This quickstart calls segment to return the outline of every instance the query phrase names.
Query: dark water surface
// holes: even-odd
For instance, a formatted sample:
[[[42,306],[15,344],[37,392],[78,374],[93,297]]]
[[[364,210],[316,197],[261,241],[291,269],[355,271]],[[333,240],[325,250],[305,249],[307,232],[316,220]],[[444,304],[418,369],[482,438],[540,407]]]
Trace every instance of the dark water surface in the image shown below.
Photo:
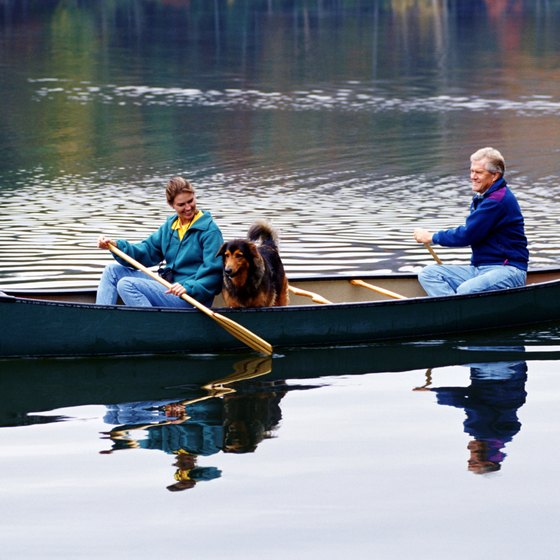
[[[0,287],[94,287],[109,256],[94,247],[99,232],[138,241],[156,228],[168,213],[162,189],[169,176],[184,173],[198,186],[199,206],[212,212],[227,237],[243,235],[254,218],[269,217],[280,231],[282,253],[289,275],[417,270],[432,258],[411,240],[413,227],[451,227],[464,217],[469,202],[468,155],[489,144],[505,153],[508,179],[524,210],[533,268],[558,264],[560,213],[560,2],[553,0],[339,0],[121,1],[1,0],[0,7]],[[509,559],[557,557],[560,496],[557,483],[560,391],[558,329],[455,341],[294,352],[265,363],[241,356],[0,361],[0,487],[2,555],[30,559],[152,557],[186,555],[195,558],[471,558],[489,551]],[[445,261],[465,262],[466,250],[440,249]],[[206,390],[201,386],[225,377],[231,382]]]
[[[492,547],[507,558],[554,557],[559,551],[556,529],[560,499],[556,478],[560,438],[557,408],[560,391],[558,331],[521,334],[490,348],[478,340],[299,351],[271,359],[240,356],[1,361],[0,456],[0,497],[5,515],[1,523],[3,555],[30,558],[152,558],[167,550],[186,549],[193,558],[336,558],[340,556],[394,558],[471,558],[474,537],[478,547]],[[222,380],[209,391],[199,387],[212,379]]]

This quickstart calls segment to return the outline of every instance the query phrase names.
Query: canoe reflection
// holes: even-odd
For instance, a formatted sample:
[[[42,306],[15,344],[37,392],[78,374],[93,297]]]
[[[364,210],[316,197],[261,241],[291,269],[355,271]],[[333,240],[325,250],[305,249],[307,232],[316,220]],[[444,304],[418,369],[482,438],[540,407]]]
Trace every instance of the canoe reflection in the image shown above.
[[[235,363],[234,374],[203,386],[206,394],[179,402],[169,401],[154,401],[120,404],[108,406],[104,422],[118,425],[105,434],[112,442],[111,449],[101,453],[110,453],[122,449],[137,448],[159,450],[175,456],[175,483],[166,488],[172,492],[193,488],[197,482],[211,480],[221,476],[221,471],[215,467],[204,467],[197,464],[199,456],[209,456],[219,452],[230,453],[249,453],[255,451],[259,443],[272,436],[281,419],[280,401],[286,393],[284,381],[257,381],[253,379],[270,373],[272,361],[268,358],[256,358]]]
[[[462,408],[467,415],[465,430],[473,438],[471,466],[473,473],[478,462],[491,461],[501,465],[505,446],[521,428],[516,415],[526,398],[524,387],[527,363],[534,361],[560,362],[559,330],[551,330],[549,335],[540,333],[494,339],[499,346],[481,346],[481,338],[425,343],[390,343],[346,348],[330,347],[296,350],[270,358],[233,354],[191,356],[185,355],[99,358],[89,359],[0,360],[0,427],[16,427],[72,420],[74,407],[104,404],[105,438],[102,454],[133,448],[159,449],[170,455],[178,489],[219,476],[219,471],[205,465],[216,452],[247,453],[255,450],[261,441],[277,435],[285,392],[323,386],[327,377],[356,376],[394,372],[408,372],[412,375],[421,370],[468,365],[471,369],[470,387],[434,387],[431,382],[423,388],[435,391],[441,404]]]
[[[466,416],[464,423],[464,431],[472,437],[467,447],[469,451],[468,470],[476,474],[482,474],[500,470],[506,455],[504,448],[522,428],[517,415],[519,408],[525,403],[527,394],[525,388],[527,377],[527,365],[525,361],[470,364],[470,385],[466,387],[455,386],[447,387],[431,387],[431,372],[429,375],[427,384],[414,390],[419,391],[430,391],[436,393],[438,404],[464,409]]]

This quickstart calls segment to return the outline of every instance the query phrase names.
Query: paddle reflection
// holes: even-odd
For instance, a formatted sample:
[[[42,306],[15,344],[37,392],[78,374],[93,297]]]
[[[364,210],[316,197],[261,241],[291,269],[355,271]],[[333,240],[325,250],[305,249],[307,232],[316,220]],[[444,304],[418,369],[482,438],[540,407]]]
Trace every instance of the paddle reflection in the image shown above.
[[[108,406],[104,421],[117,426],[105,434],[112,441],[111,449],[100,452],[106,454],[119,450],[132,448],[159,450],[175,456],[175,482],[166,488],[172,492],[193,488],[198,482],[211,480],[221,476],[221,471],[215,467],[198,466],[198,458],[219,453],[249,453],[255,451],[259,443],[272,436],[281,419],[280,402],[286,391],[282,381],[255,380],[271,372],[273,361],[269,358],[254,358],[237,362],[231,375],[202,386],[203,395],[180,401],[155,401],[124,403]]]
[[[527,394],[525,388],[527,377],[527,365],[525,361],[503,362],[470,364],[470,386],[452,386],[432,387],[432,371],[428,370],[426,384],[413,390],[435,392],[438,404],[460,408],[465,411],[464,431],[472,438],[467,445],[469,453],[467,467],[470,472],[477,474],[484,474],[500,470],[506,455],[504,448],[522,428],[517,415],[519,408],[525,403]]]

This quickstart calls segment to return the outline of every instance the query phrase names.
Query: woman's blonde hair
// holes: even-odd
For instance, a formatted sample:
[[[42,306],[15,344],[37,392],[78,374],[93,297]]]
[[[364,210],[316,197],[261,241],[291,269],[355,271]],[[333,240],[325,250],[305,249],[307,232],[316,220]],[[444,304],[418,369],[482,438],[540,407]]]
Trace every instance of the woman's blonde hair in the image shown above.
[[[184,192],[189,193],[195,194],[195,190],[193,185],[187,180],[179,176],[175,176],[170,179],[166,187],[166,198],[169,205],[172,205],[174,200],[177,195]]]

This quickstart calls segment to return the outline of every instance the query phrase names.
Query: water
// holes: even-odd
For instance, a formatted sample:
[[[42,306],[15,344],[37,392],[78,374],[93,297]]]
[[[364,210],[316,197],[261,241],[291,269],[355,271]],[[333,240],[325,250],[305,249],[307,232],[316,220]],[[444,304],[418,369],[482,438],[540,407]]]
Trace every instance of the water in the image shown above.
[[[225,550],[234,558],[335,558],[344,553],[358,558],[366,556],[432,558],[452,553],[459,558],[471,557],[473,534],[482,546],[493,546],[511,558],[523,558],[536,548],[542,558],[558,553],[556,468],[558,443],[557,396],[559,391],[557,331],[553,338],[541,338],[540,345],[515,346],[515,339],[503,340],[501,347],[473,346],[472,341],[427,345],[396,345],[294,353],[273,359],[270,374],[225,386],[237,390],[212,399],[187,381],[212,370],[217,377],[251,369],[234,357],[183,357],[183,385],[179,359],[54,360],[32,367],[21,361],[11,365],[11,376],[4,375],[2,420],[9,416],[14,427],[0,431],[2,502],[6,514],[1,525],[4,555],[31,558],[117,558],[126,555],[147,558],[187,542],[189,554],[196,558],[222,558]],[[469,446],[477,439],[491,445],[490,459],[501,468],[477,474]],[[28,382],[29,397],[16,394],[15,374]],[[41,403],[57,406],[43,413],[29,410]],[[156,362],[160,364],[160,376],[153,376]]]
[[[280,230],[282,255],[289,275],[354,274],[361,271],[416,271],[432,258],[411,239],[413,227],[452,227],[465,215],[470,196],[468,155],[485,144],[500,148],[507,159],[507,177],[524,211],[533,269],[558,264],[560,107],[558,67],[560,3],[548,0],[480,1],[283,1],[183,2],[135,0],[84,2],[0,2],[0,227],[0,287],[94,287],[109,256],[94,247],[99,232],[139,241],[168,215],[162,188],[170,175],[185,174],[198,186],[200,207],[211,211],[227,237],[243,235],[254,218],[268,217]],[[337,556],[393,558],[471,557],[473,544],[515,558],[557,556],[556,520],[559,501],[555,472],[558,429],[557,330],[541,330],[503,338],[497,335],[472,341],[317,351],[274,358],[269,376],[231,385],[238,391],[182,407],[176,404],[206,396],[200,385],[238,370],[239,356],[1,362],[0,498],[5,515],[0,526],[4,555],[31,558],[111,558],[189,552],[194,558],[333,558]],[[509,423],[489,439],[503,438],[498,472],[475,474],[467,469],[474,428],[464,407],[448,404],[477,382],[469,363],[487,363],[489,372],[527,365],[527,381],[488,380],[509,403]],[[192,464],[171,446],[173,430],[190,434],[191,455],[196,455],[197,484],[179,491],[167,490]],[[232,418],[251,426],[256,448],[238,454],[224,448],[224,430]],[[446,262],[465,262],[467,250],[439,249]],[[414,391],[431,377],[431,388],[452,387],[454,391]],[[503,348],[487,354],[480,346]]]
[[[557,264],[559,107],[555,24],[560,13],[556,2],[517,2],[515,10],[486,9],[483,2],[421,2],[407,8],[406,3],[358,2],[232,2],[189,6],[133,1],[87,5],[47,2],[44,8],[22,8],[18,2],[5,2],[2,38],[3,99],[0,176],[1,231],[0,240],[0,287],[95,286],[102,268],[111,258],[94,247],[99,232],[138,240],[159,225],[168,212],[162,189],[169,175],[185,174],[197,184],[201,208],[210,209],[227,237],[243,235],[254,218],[269,217],[280,230],[284,257],[289,275],[383,271],[415,271],[431,257],[411,239],[415,226],[452,227],[465,212],[469,200],[468,155],[482,145],[495,145],[505,153],[509,180],[524,208],[534,267]],[[445,251],[446,260],[465,260],[465,251]]]

